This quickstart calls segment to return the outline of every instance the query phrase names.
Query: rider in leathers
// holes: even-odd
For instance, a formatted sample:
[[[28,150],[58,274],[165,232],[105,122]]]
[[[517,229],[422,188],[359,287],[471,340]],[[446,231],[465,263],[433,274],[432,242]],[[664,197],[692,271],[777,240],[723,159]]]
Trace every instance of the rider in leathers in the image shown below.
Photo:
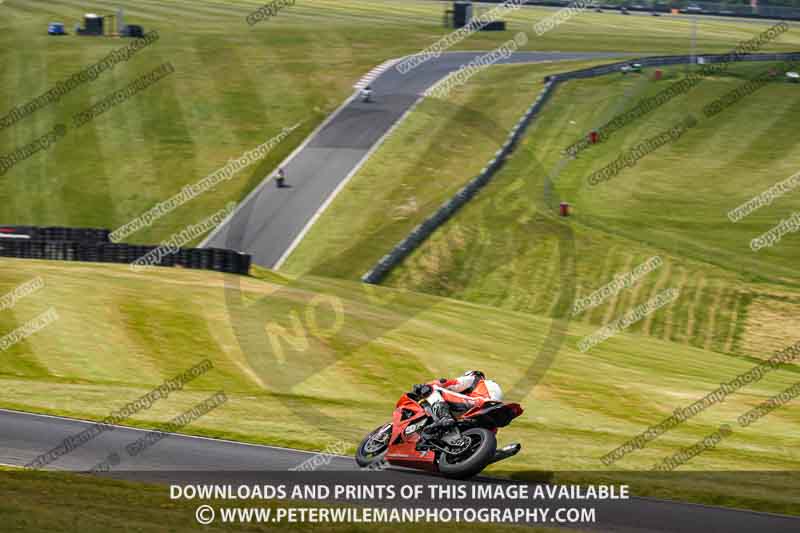
[[[502,401],[502,391],[497,383],[486,379],[483,372],[476,370],[472,370],[455,379],[447,379],[443,378],[426,384],[420,384],[414,385],[412,394],[429,404],[434,423],[430,425],[428,429],[440,428],[447,430],[456,424],[451,412],[450,404],[462,405],[464,410],[469,409],[473,398],[481,398],[498,401]]]

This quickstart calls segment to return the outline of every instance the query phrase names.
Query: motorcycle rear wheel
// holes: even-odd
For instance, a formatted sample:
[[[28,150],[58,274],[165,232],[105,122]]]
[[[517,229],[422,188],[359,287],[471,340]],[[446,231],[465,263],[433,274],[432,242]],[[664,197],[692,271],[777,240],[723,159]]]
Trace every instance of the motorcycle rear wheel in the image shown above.
[[[355,460],[360,467],[365,468],[375,465],[383,461],[383,459],[388,449],[391,432],[392,424],[388,423],[377,428],[364,438],[358,447],[355,456]]]
[[[465,479],[478,474],[491,462],[495,455],[497,443],[495,433],[483,428],[473,428],[462,432],[462,436],[471,440],[468,450],[462,454],[455,456],[444,453],[440,455],[438,464],[440,473],[448,477],[459,479]]]

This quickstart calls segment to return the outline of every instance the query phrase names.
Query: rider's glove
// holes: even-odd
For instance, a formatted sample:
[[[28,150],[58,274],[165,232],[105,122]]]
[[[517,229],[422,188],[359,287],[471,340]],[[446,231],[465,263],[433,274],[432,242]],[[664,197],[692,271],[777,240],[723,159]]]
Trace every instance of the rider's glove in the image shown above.
[[[433,391],[431,386],[427,384],[417,384],[413,386],[412,391],[415,396],[422,398],[429,396]]]

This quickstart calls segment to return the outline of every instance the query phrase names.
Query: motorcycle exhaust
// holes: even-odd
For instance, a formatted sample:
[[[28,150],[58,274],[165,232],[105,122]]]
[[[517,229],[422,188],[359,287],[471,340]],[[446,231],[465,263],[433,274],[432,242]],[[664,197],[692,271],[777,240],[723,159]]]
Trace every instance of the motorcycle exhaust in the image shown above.
[[[495,451],[495,455],[490,464],[506,459],[515,455],[521,450],[521,444],[517,443],[513,443]]]

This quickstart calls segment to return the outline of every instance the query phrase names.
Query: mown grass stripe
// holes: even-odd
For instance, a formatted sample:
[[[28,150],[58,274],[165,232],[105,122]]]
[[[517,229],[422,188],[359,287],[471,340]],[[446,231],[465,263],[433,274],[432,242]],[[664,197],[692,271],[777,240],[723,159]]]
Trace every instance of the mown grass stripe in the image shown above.
[[[693,298],[687,309],[686,337],[688,344],[697,345],[696,332],[700,330],[701,316],[700,306],[705,292],[706,279],[703,273],[694,273],[696,283],[694,289],[694,293]]]

